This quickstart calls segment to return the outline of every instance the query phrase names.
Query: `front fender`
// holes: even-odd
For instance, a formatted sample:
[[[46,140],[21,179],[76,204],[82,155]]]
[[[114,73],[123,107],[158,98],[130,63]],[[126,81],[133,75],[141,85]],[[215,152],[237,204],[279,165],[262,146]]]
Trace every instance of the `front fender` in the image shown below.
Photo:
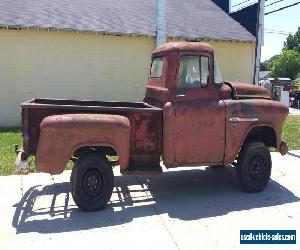
[[[224,164],[231,164],[238,155],[242,146],[251,130],[257,127],[268,127],[274,131],[276,142],[274,146],[280,151],[282,127],[285,120],[288,114],[288,108],[278,102],[269,100],[257,99],[245,99],[240,101],[228,100],[225,101],[226,107],[226,144],[224,160]]]
[[[121,171],[124,170],[128,167],[130,150],[130,140],[131,128],[129,120],[125,116],[102,114],[64,114],[62,115],[55,115],[44,118],[40,126],[40,134],[36,156],[36,162],[38,171],[53,174],[60,174],[64,169],[71,156],[78,148],[86,146],[108,146],[113,148],[118,154]]]

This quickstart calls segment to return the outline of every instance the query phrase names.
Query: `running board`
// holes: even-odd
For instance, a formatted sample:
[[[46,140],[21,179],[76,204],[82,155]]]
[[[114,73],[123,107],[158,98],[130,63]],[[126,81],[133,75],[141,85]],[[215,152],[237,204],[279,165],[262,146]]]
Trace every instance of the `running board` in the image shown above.
[[[163,173],[163,171],[160,165],[158,164],[148,165],[144,164],[136,164],[132,165],[128,165],[130,166],[125,170],[121,171],[121,174],[124,175],[159,175]]]

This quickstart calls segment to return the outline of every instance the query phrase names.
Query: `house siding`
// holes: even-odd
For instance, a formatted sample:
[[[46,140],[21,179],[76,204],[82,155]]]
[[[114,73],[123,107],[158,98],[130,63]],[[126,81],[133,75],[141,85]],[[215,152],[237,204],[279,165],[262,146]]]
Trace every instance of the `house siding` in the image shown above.
[[[144,95],[151,53],[155,48],[155,38],[108,36],[67,32],[23,31],[0,30],[0,98],[1,102],[0,109],[0,126],[20,126],[20,104],[29,99],[36,97],[89,99],[141,101]]]
[[[253,83],[254,68],[255,58],[255,42],[241,42],[213,41],[209,44],[211,44],[215,50],[215,52],[222,76],[223,80],[228,81],[248,83]]]
[[[0,127],[15,126],[20,126],[20,104],[34,97],[110,100],[141,101],[144,95],[151,55],[155,47],[155,37],[107,36],[90,33],[63,32],[28,30],[7,30],[1,29],[0,35]],[[215,49],[223,79],[235,81],[251,82],[253,76],[254,54],[255,44],[250,42],[212,41],[211,43]]]

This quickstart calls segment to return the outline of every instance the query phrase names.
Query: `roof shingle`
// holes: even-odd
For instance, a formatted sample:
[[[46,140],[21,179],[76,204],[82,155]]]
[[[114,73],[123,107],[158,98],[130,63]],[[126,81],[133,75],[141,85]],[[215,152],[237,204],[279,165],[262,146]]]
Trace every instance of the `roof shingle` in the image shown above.
[[[147,0],[143,1],[139,0],[63,0],[1,0],[0,5],[0,26],[34,27],[43,28],[66,29],[85,31],[105,32],[113,34],[134,34],[155,36],[155,0]],[[167,0],[167,37],[204,38],[222,40],[254,41],[255,37],[249,33],[246,29],[224,12],[210,0],[190,0],[186,1],[176,0]]]

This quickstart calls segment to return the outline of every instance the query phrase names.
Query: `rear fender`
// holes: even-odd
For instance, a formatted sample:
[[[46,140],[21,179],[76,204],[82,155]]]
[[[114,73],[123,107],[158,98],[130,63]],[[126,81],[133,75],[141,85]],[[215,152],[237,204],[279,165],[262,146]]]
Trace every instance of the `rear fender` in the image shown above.
[[[111,147],[117,152],[121,170],[127,169],[129,161],[130,147],[130,138],[131,128],[129,120],[126,117],[117,115],[97,114],[66,114],[62,115],[55,115],[44,118],[40,126],[40,134],[36,156],[36,162],[38,171],[53,174],[58,174],[62,173],[67,163],[75,151],[81,147],[90,146],[106,146]]]

